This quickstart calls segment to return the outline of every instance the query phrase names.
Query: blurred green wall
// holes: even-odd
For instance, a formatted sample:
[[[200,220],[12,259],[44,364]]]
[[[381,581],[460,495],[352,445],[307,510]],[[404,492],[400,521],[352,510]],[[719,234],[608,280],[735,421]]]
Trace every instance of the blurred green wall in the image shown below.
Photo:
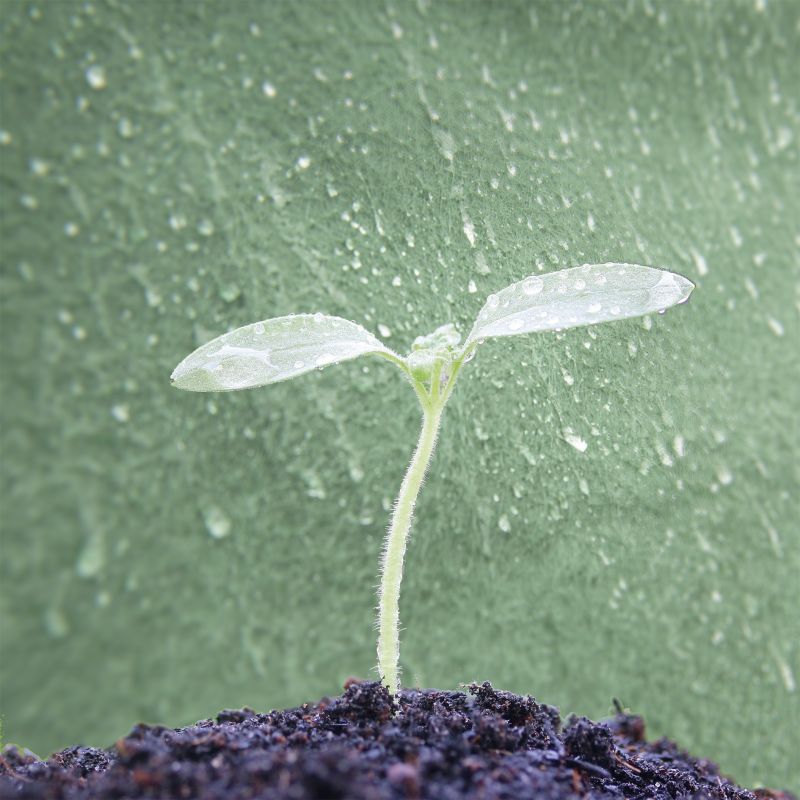
[[[797,740],[800,623],[798,619],[798,267],[800,262],[798,4],[794,2],[455,3],[441,2],[6,2],[2,14],[2,454],[2,711],[4,736],[43,754],[76,742],[107,745],[140,720],[179,726],[231,706],[283,707],[337,692],[346,676],[373,674],[376,571],[383,531],[420,424],[413,394],[391,366],[376,360],[350,363],[261,391],[191,396],[170,389],[169,372],[193,347],[233,326],[295,311],[321,311],[356,319],[403,351],[414,337],[450,320],[465,330],[488,293],[533,272],[612,259],[682,271],[698,284],[690,303],[660,317],[490,343],[470,364],[449,407],[409,550],[401,608],[405,683],[444,687],[481,679],[596,718],[610,712],[612,696],[646,717],[651,735],[668,735],[748,785],[800,786]]]

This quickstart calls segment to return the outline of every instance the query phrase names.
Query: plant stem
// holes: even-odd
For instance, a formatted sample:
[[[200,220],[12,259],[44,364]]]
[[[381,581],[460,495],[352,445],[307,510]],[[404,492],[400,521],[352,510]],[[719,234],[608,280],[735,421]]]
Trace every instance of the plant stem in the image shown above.
[[[432,402],[419,392],[423,410],[423,423],[417,447],[401,486],[386,539],[381,564],[381,582],[379,591],[378,624],[379,633],[377,650],[379,673],[383,682],[394,695],[399,691],[399,599],[405,553],[416,501],[435,447],[444,401]]]

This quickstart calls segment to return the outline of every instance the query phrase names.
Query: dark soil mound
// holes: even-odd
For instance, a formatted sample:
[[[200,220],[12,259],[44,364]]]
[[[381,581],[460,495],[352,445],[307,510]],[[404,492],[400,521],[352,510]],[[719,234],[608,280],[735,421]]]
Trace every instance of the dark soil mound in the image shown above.
[[[561,732],[558,710],[529,698],[496,691],[487,683],[469,686],[469,692],[404,691],[394,700],[380,684],[352,681],[340,697],[290,710],[259,714],[248,709],[222,712],[216,719],[178,730],[139,725],[107,751],[80,747],[68,748],[43,762],[7,746],[0,761],[0,798],[209,798],[231,800],[254,798],[377,800],[474,798],[511,800],[585,797],[672,800],[679,798],[717,798],[755,800],[758,796],[720,777],[714,764],[689,757],[669,741],[644,742],[644,724],[639,717],[620,714],[605,725],[574,717]],[[790,796],[761,792],[776,799]]]

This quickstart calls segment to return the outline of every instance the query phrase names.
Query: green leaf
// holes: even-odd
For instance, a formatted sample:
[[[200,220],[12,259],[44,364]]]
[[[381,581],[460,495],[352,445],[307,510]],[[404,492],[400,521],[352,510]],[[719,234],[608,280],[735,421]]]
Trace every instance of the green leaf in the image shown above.
[[[176,367],[171,377],[174,387],[190,391],[231,391],[261,386],[290,379],[315,369],[368,354],[380,355],[401,363],[401,358],[360,325],[345,319],[318,313],[289,315],[247,325],[218,337],[195,350]]]
[[[676,273],[644,266],[620,263],[606,263],[581,266],[537,276],[533,275],[510,285],[487,299],[464,345],[487,338],[507,336],[539,331],[558,330],[643,315],[686,301],[694,286],[692,282]]]

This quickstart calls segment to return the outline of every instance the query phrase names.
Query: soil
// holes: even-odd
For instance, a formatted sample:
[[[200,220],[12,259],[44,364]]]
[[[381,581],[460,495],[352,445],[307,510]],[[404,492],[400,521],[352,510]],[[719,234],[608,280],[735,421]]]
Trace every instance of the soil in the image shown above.
[[[622,713],[603,724],[572,716],[562,728],[558,711],[531,698],[494,690],[489,683],[469,685],[468,692],[404,690],[394,699],[379,683],[350,680],[342,696],[293,709],[260,714],[248,709],[221,712],[217,717],[180,730],[140,724],[108,750],[80,747],[67,748],[45,761],[9,745],[0,756],[0,798],[48,800],[79,798],[154,798],[330,800],[459,800],[470,797],[485,800],[553,800],[565,798],[675,800],[679,798],[718,798],[728,800],[797,800],[787,793],[766,791],[750,792],[725,779],[709,761],[692,758],[667,739],[647,743],[642,718]]]

